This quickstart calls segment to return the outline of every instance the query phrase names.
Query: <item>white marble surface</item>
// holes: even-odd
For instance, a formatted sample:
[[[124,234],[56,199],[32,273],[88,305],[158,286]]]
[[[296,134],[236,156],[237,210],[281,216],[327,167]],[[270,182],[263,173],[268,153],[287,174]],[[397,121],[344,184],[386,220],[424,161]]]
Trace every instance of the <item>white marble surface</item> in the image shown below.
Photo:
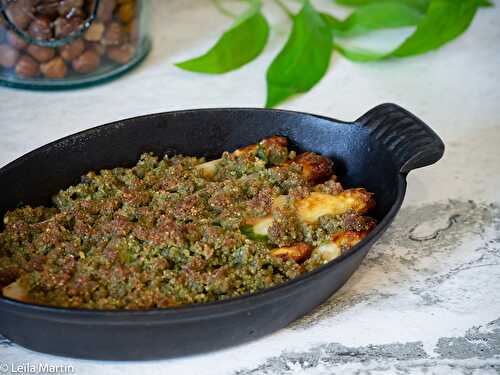
[[[288,101],[281,107],[351,120],[381,102],[395,102],[412,111],[433,127],[443,138],[447,147],[444,159],[434,166],[412,172],[408,178],[409,188],[401,214],[383,239],[376,245],[353,278],[330,300],[299,322],[270,336],[248,344],[209,354],[172,360],[126,363],[75,360],[34,353],[0,339],[0,363],[36,363],[71,364],[77,374],[153,373],[174,374],[284,374],[381,373],[494,374],[500,371],[500,167],[500,72],[500,3],[494,8],[480,10],[468,32],[459,39],[438,51],[410,59],[356,65],[334,54],[329,74],[311,92]],[[207,76],[188,73],[175,68],[172,63],[203,52],[229,24],[230,20],[221,15],[206,0],[155,0],[154,5],[154,50],[144,64],[130,74],[106,85],[82,90],[56,93],[33,92],[0,88],[0,166],[32,149],[71,133],[110,121],[147,113],[189,108],[235,106],[261,106],[265,99],[265,70],[285,38],[289,22],[271,4],[265,4],[274,26],[269,45],[260,59],[237,71],[221,76]],[[331,1],[316,1],[318,7],[331,8]]]

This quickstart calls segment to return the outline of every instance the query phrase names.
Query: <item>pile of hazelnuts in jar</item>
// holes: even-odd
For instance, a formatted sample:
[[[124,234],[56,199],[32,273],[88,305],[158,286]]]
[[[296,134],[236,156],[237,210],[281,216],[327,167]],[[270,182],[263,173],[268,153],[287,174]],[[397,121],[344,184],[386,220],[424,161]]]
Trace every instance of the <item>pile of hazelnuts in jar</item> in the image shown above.
[[[114,67],[118,64],[126,64],[131,60],[135,53],[139,37],[138,26],[140,0],[66,0],[0,0],[3,10],[0,16],[0,71],[4,74],[6,69],[19,78],[30,78],[63,79],[69,76],[84,75]],[[63,40],[65,37],[68,43],[51,45],[51,41]]]

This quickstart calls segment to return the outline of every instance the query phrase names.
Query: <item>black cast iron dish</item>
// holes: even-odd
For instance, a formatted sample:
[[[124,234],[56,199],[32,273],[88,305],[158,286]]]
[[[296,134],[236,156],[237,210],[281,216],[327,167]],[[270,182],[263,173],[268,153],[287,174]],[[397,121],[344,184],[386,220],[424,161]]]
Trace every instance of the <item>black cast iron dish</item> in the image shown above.
[[[55,141],[28,154],[0,169],[0,216],[20,202],[33,205],[50,204],[50,196],[60,189],[78,182],[81,175],[90,170],[133,165],[142,152],[197,155],[215,159],[225,150],[232,150],[275,134],[288,137],[297,150],[305,150],[327,155],[334,160],[337,173],[345,186],[362,186],[375,193],[377,207],[371,215],[379,221],[376,228],[349,253],[314,271],[284,284],[255,294],[219,302],[175,308],[140,311],[101,311],[47,307],[24,303],[0,297],[0,332],[18,344],[37,351],[74,357],[123,360],[171,357],[213,350],[237,344],[271,333],[310,311],[343,285],[358,266],[372,245],[388,227],[402,204],[406,188],[406,175],[410,170],[435,163],[443,155],[444,145],[438,136],[426,125],[410,113],[393,104],[383,104],[373,109],[354,122],[349,123],[308,114],[275,110],[249,109],[211,109],[161,113],[124,120],[98,127]]]

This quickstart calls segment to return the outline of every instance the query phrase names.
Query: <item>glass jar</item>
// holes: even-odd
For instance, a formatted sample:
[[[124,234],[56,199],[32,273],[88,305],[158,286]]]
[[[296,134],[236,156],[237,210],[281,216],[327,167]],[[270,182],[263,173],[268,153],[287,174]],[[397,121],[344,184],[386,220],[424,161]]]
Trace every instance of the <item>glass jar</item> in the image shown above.
[[[150,0],[0,0],[0,83],[9,86],[37,89],[58,89],[80,87],[102,82],[124,73],[139,63],[149,53],[151,42],[148,26],[150,19]]]

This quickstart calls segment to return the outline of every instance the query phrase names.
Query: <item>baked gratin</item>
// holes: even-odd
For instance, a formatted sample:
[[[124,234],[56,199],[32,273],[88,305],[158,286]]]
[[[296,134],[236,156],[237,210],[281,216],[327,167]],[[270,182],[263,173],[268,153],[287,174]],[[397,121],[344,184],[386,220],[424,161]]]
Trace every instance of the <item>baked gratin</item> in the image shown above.
[[[78,184],[60,192],[53,197],[54,207],[38,207],[22,206],[4,215],[4,230],[0,234],[0,284],[5,297],[26,302],[63,307],[98,309],[140,309],[159,308],[214,301],[255,292],[285,282],[335,259],[349,250],[369,233],[376,221],[366,215],[375,203],[373,195],[362,188],[344,189],[335,175],[332,161],[323,156],[308,152],[299,154],[289,150],[286,137],[275,136],[230,153],[225,151],[220,159],[206,162],[203,158],[177,155],[160,158],[148,153],[143,155],[133,168],[117,168],[86,173]]]

